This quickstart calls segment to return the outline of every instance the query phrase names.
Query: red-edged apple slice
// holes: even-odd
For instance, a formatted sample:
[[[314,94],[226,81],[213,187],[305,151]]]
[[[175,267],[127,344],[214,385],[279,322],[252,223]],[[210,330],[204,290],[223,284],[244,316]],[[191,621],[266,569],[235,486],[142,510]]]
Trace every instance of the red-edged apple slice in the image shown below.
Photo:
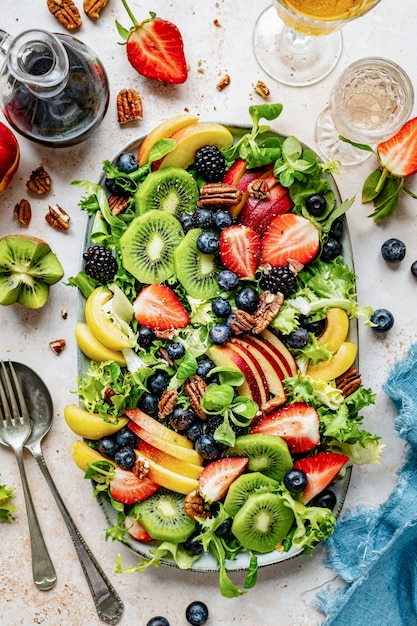
[[[288,376],[292,375],[289,371],[287,361],[283,358],[282,358],[281,354],[274,345],[259,335],[242,335],[241,338],[245,340],[249,341],[254,345],[268,354],[268,355],[273,361],[276,373],[279,378],[281,382]]]
[[[258,361],[246,347],[236,343],[229,342],[227,346],[244,360],[251,371],[252,371],[256,386],[252,391],[252,395],[258,397],[259,394],[259,399],[255,400],[260,407],[269,400],[269,388],[268,383],[262,368]]]
[[[250,169],[246,170],[246,161],[243,159],[237,159],[225,175],[223,182],[235,186],[243,192],[241,201],[236,205],[230,208],[230,211],[233,217],[237,217],[245,205],[249,197],[248,185],[253,181],[257,179],[263,179],[271,173],[271,166],[267,166],[259,168]]]
[[[274,346],[279,353],[280,357],[283,361],[288,376],[295,376],[298,369],[294,357],[288,349],[278,337],[272,332],[268,330],[264,330],[260,335],[262,337],[268,342]]]
[[[153,446],[142,438],[139,442],[137,448],[140,453],[144,456],[158,464],[163,466],[175,472],[191,478],[198,479],[203,469],[202,465],[198,465],[183,460],[173,456]]]
[[[237,352],[232,350],[228,344],[224,345],[212,345],[206,352],[207,356],[214,362],[216,366],[223,366],[238,370],[244,375],[245,379],[242,385],[238,386],[237,389],[238,394],[249,398],[255,401],[260,406],[262,402],[262,396],[256,379],[252,369],[251,369],[246,361]]]
[[[288,212],[293,208],[293,203],[290,197],[287,189],[279,184],[277,184],[270,189],[269,197],[265,199],[260,199],[249,195],[248,199],[239,214],[239,223],[249,226],[261,237],[263,237],[272,220],[278,216]]]

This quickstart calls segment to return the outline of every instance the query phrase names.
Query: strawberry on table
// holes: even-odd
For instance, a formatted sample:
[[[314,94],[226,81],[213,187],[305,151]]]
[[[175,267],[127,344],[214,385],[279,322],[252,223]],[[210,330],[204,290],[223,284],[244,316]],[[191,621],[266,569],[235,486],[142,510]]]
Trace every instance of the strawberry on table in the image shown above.
[[[209,503],[215,502],[223,498],[226,494],[231,484],[246,468],[249,459],[245,457],[232,457],[228,458],[222,458],[212,462],[205,467],[199,478],[199,490],[200,494],[205,501]]]
[[[341,470],[350,459],[348,456],[338,453],[326,452],[320,452],[317,455],[301,459],[294,463],[294,468],[303,470],[306,473],[308,481],[306,489],[301,494],[302,503],[307,503],[327,487],[337,476]]]
[[[270,224],[266,232],[262,242],[261,259],[261,263],[268,263],[273,266],[286,266],[296,261],[304,265],[313,259],[318,253],[320,246],[320,236],[318,228],[309,220],[299,215],[292,213],[285,213],[276,217]]]
[[[146,477],[142,478],[138,478],[133,472],[116,467],[109,483],[110,491],[112,497],[119,502],[129,505],[145,500],[159,489],[159,485]]]
[[[251,227],[243,225],[235,225],[227,228],[222,231],[220,237],[220,254],[222,262],[226,268],[234,272],[240,277],[253,278],[258,267],[260,258],[261,240]]]
[[[377,152],[379,160],[382,166],[388,170],[392,175],[402,177],[409,176],[417,173],[417,116],[404,124],[400,130],[391,138],[377,145]]]
[[[162,331],[167,330],[186,327],[189,323],[189,316],[187,311],[173,291],[168,287],[162,284],[152,284],[145,287],[139,292],[133,305],[134,313],[137,320],[141,325]]]
[[[137,72],[148,78],[175,84],[184,83],[187,78],[187,66],[184,53],[183,39],[177,26],[171,22],[158,17],[152,11],[148,19],[138,22],[132,13],[126,1],[121,0],[134,25],[129,31],[115,21],[120,36],[127,41],[126,46],[128,60]]]
[[[280,408],[273,412],[264,414],[253,423],[251,429],[250,433],[262,433],[279,436],[287,442],[291,452],[296,453],[303,453],[311,450],[320,443],[319,422],[319,418],[316,410],[311,406],[302,402],[296,402]]]

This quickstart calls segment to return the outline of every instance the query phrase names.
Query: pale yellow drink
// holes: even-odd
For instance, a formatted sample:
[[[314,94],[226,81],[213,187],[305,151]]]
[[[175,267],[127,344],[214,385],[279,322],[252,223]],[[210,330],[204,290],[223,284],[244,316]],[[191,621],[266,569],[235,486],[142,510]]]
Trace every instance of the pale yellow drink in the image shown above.
[[[372,8],[380,0],[274,0],[274,5],[280,17],[287,26],[300,33],[307,35],[325,35],[340,29],[345,22],[360,16]]]

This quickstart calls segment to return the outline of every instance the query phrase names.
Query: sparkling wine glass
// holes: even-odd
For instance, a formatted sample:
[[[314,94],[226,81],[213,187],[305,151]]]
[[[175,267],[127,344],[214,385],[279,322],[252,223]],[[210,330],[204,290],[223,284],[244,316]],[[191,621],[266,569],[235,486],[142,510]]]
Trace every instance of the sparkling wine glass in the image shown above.
[[[410,79],[404,70],[392,61],[379,57],[367,57],[355,61],[346,68],[335,83],[330,95],[328,107],[320,114],[315,126],[315,139],[318,150],[325,160],[337,159],[344,165],[353,165],[361,162],[370,156],[370,152],[359,149],[339,139],[339,134],[355,142],[374,146],[394,135],[409,118],[414,106],[414,91]]]
[[[273,6],[269,7],[260,15],[256,23],[253,35],[253,45],[255,56],[262,69],[278,82],[293,86],[308,86],[319,81],[330,73],[340,58],[342,47],[342,36],[340,30],[347,22],[359,17],[377,5],[382,0],[326,0],[319,2],[308,0],[273,0]]]

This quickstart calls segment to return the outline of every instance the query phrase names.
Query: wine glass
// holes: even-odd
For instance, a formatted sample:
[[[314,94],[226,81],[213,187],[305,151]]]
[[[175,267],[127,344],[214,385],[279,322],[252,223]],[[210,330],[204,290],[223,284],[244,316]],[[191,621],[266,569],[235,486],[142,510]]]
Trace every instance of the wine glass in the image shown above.
[[[256,23],[253,35],[253,45],[255,56],[262,69],[278,82],[292,86],[308,86],[319,81],[330,73],[340,58],[342,47],[342,37],[340,30],[345,23],[362,15],[375,6],[381,0],[324,0],[324,2],[313,2],[309,0],[273,0],[273,6],[269,7],[260,15]]]
[[[328,107],[319,115],[315,128],[315,139],[318,150],[325,160],[337,159],[343,165],[353,165],[364,161],[371,153],[355,147],[339,139],[341,135],[357,143],[374,146],[394,135],[409,118],[414,106],[414,90],[409,77],[403,69],[392,61],[379,57],[366,57],[353,62],[345,69],[336,82],[331,92]]]

